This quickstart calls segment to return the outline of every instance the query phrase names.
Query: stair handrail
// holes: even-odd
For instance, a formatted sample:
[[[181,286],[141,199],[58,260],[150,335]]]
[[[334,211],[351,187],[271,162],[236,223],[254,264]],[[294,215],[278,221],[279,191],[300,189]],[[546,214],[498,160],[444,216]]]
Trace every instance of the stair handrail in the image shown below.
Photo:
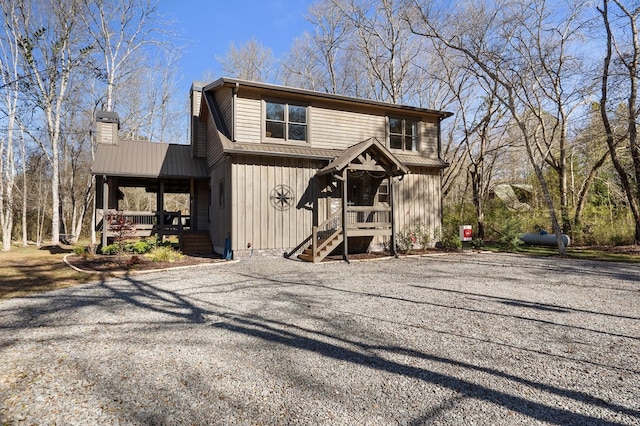
[[[288,259],[289,258],[296,252],[299,250],[306,244],[310,241],[313,236],[313,233],[306,238],[297,246],[289,252],[287,253],[286,251],[283,255],[284,257]]]
[[[327,227],[327,225],[337,219],[340,223],[341,214],[340,216],[341,210],[337,210],[322,223],[320,225],[312,227],[312,233],[293,249],[290,251],[283,254],[284,257],[288,259],[296,252],[299,250],[311,240],[312,240],[313,253],[317,250],[318,230]],[[340,229],[340,225],[336,228]]]
[[[319,225],[312,228],[312,249],[313,257],[316,257],[319,250],[320,250],[330,243],[334,237],[342,231],[341,226],[341,217],[342,212],[339,208],[323,222]],[[324,242],[318,247],[318,232],[328,230],[328,224],[336,223],[335,230],[330,237],[326,238]]]

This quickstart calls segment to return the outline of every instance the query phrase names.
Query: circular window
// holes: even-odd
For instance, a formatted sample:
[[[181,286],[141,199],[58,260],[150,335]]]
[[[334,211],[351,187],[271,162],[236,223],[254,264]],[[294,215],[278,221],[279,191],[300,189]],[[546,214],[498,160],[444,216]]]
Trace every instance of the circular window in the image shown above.
[[[290,187],[286,185],[280,184],[273,189],[270,194],[270,201],[273,207],[277,209],[282,211],[287,210],[293,205],[295,198],[293,191]]]

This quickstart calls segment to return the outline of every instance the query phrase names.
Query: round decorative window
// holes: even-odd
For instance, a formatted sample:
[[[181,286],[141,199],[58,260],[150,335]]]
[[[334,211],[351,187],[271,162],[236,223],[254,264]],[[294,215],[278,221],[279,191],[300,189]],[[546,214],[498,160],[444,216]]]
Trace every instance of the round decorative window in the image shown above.
[[[283,184],[279,184],[273,189],[270,194],[270,201],[273,207],[281,211],[287,210],[294,204],[295,198],[293,191],[289,186]]]

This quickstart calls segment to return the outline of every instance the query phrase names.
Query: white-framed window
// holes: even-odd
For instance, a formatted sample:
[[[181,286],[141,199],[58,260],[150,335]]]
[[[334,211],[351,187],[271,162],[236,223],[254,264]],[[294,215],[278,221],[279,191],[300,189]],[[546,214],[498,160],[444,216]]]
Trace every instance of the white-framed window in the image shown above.
[[[389,181],[390,180],[386,179],[381,182],[379,187],[378,190],[378,202],[381,203],[389,203],[389,197],[390,193],[389,188]]]
[[[265,136],[268,138],[285,140],[286,141],[297,141],[306,142],[308,137],[308,115],[306,106],[274,101],[265,101]]]
[[[400,118],[389,117],[388,121],[389,125],[388,131],[389,137],[389,148],[406,151],[411,151],[418,152],[418,121],[416,120]]]

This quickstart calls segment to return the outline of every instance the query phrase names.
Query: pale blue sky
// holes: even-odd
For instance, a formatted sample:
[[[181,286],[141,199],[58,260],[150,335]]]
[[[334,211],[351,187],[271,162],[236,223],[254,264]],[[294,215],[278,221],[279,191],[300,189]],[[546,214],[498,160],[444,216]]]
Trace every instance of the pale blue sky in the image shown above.
[[[254,37],[264,45],[272,49],[274,56],[278,58],[291,47],[293,40],[312,27],[305,19],[306,11],[313,0],[159,0],[160,12],[168,19],[175,22],[175,29],[186,45],[181,63],[181,77],[180,90],[187,91],[194,80],[202,80],[204,75],[212,75],[217,78],[221,72],[216,57],[224,55],[233,41],[237,47]]]

